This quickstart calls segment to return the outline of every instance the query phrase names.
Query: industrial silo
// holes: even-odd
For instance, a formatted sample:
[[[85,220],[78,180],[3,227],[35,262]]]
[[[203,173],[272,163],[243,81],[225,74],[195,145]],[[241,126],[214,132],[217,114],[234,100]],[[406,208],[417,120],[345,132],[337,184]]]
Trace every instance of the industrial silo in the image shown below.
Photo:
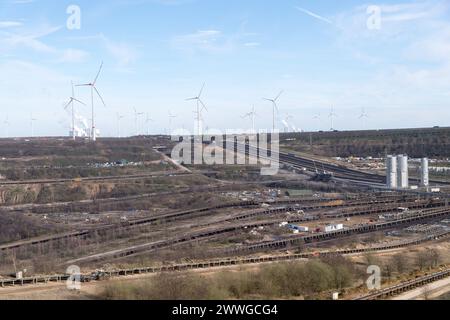
[[[408,160],[408,156],[406,155],[398,155],[397,158],[397,164],[398,168],[397,175],[397,186],[400,188],[407,189],[409,186],[409,181]]]
[[[421,185],[424,187],[428,187],[429,185],[429,162],[428,158],[423,158],[421,162]]]
[[[387,180],[387,187],[392,189],[397,188],[397,160],[396,156],[388,155],[386,160]]]

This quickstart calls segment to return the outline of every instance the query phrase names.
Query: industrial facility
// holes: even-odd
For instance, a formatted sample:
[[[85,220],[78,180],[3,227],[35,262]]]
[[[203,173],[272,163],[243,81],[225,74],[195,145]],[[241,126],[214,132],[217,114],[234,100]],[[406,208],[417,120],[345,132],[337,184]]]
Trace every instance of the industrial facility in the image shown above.
[[[410,185],[410,178],[409,157],[406,155],[388,155],[386,159],[386,184],[387,188],[392,189],[410,189],[408,188],[416,189],[417,185]],[[422,158],[420,162],[420,167],[419,174],[420,176],[419,181],[421,187],[429,187],[429,162],[428,158]]]

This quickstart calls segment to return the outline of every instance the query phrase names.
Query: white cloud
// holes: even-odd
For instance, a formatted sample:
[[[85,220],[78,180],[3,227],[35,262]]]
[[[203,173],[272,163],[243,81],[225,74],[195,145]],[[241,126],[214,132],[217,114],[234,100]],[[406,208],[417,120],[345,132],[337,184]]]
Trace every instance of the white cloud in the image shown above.
[[[248,42],[244,44],[244,46],[249,47],[257,47],[261,45],[259,42]]]
[[[181,51],[191,54],[198,52],[215,53],[230,53],[236,51],[236,49],[244,47],[256,47],[261,45],[259,42],[246,40],[250,37],[257,35],[258,34],[245,32],[241,30],[231,34],[225,34],[221,31],[213,29],[207,30],[200,30],[193,33],[178,36],[171,38],[171,43],[173,47]]]
[[[178,47],[189,48],[195,48],[202,49],[211,48],[217,45],[218,39],[222,37],[222,32],[215,30],[201,30],[194,33],[178,36],[173,39],[173,44]]]
[[[0,28],[8,28],[19,27],[23,25],[23,23],[22,22],[14,21],[0,21]]]
[[[54,33],[60,30],[62,27],[43,27],[41,31],[31,33],[21,32],[23,33],[0,32],[0,43],[5,51],[13,49],[19,47],[23,47],[31,49],[38,52],[49,53],[53,53],[57,51],[56,49],[44,43],[41,39]]]
[[[27,4],[35,2],[35,0],[14,0],[10,3],[15,4]]]
[[[116,60],[119,68],[125,69],[129,67],[133,63],[137,60],[138,56],[138,52],[135,48],[128,44],[123,42],[116,42],[111,40],[102,34],[100,37],[102,39],[106,49]]]
[[[61,57],[60,62],[76,63],[83,62],[88,58],[90,54],[88,52],[81,50],[69,48],[64,50]]]
[[[128,43],[123,42],[119,42],[108,37],[102,33],[88,36],[74,37],[67,38],[72,41],[91,42],[95,41],[98,45],[99,42],[104,48],[112,57],[116,62],[118,70],[125,71],[129,72],[132,65],[136,62],[140,55],[140,53],[136,46]]]
[[[317,14],[310,11],[306,9],[300,7],[296,7],[296,9],[304,13],[309,16],[321,21],[329,24],[333,24],[333,22],[329,19]]]

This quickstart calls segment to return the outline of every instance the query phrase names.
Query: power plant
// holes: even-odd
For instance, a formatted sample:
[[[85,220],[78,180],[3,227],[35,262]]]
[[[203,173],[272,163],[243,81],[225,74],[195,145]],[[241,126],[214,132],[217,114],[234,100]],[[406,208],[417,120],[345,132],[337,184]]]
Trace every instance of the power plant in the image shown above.
[[[407,189],[410,187],[409,180],[409,168],[408,161],[409,159],[407,155],[388,155],[386,161],[386,167],[387,183],[386,184],[389,189]],[[428,158],[421,158],[420,175],[420,182],[422,187],[429,187],[429,162]]]

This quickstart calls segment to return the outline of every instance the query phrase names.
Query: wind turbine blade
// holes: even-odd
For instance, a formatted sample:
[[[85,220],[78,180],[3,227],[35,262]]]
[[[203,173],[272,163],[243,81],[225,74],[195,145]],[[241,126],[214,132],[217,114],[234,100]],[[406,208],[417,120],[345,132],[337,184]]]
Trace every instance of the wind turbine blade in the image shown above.
[[[81,104],[86,106],[86,104],[79,100],[75,98],[72,98],[72,100],[77,102]]]
[[[103,65],[103,60],[100,66],[99,70],[93,82],[94,86],[95,85],[101,72]]]
[[[202,95],[205,85],[205,83],[203,83],[203,85],[198,96],[199,99]]]
[[[99,92],[95,86],[93,86],[94,89],[101,100],[104,106],[106,107],[106,105],[102,97]]]
[[[70,100],[64,107],[65,110],[69,107],[73,100],[72,97]]]
[[[186,101],[191,101],[199,99],[197,98],[190,98],[186,99]]]
[[[274,100],[275,101],[277,101],[281,96],[284,92],[283,89]]]
[[[80,85],[75,85],[76,87],[87,86],[91,86],[91,84],[78,84]]]
[[[198,99],[198,100],[202,106],[204,110],[205,109],[207,112],[208,110],[206,106],[203,102],[202,100]]]

